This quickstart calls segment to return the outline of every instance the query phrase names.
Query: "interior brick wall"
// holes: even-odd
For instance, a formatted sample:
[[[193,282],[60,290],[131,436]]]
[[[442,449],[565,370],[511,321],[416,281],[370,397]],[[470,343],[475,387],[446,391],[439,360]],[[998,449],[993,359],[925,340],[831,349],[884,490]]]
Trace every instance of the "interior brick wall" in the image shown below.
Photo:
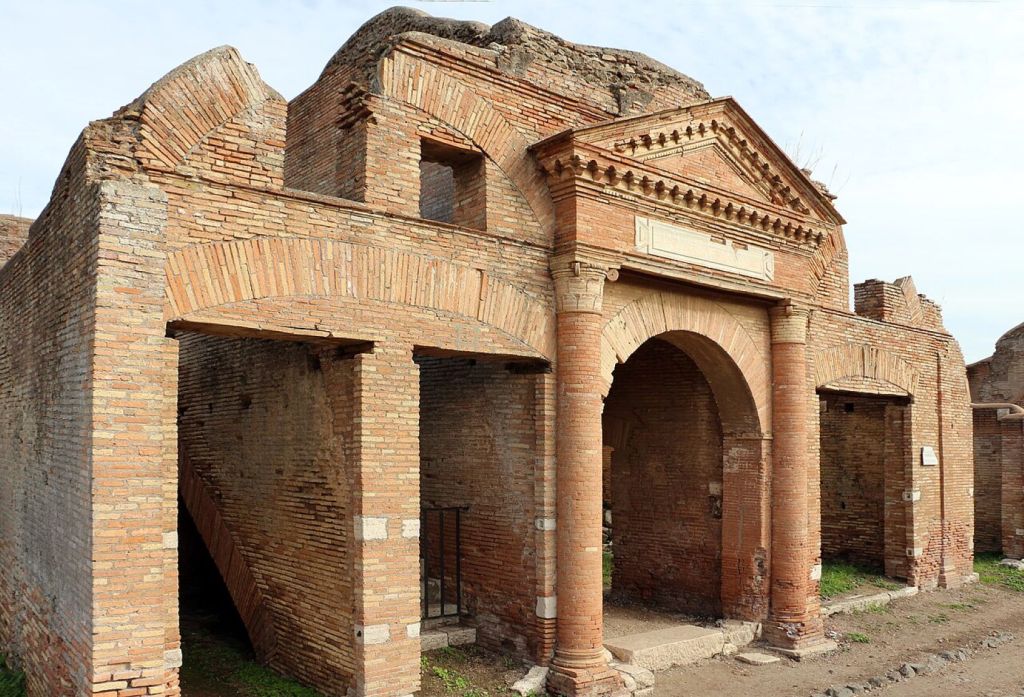
[[[1002,429],[995,410],[976,410],[973,415],[974,435],[973,439],[975,468],[974,473],[975,502],[975,552],[1002,552],[1002,482],[1003,478],[1002,465]]]
[[[674,610],[715,617],[721,613],[722,505],[722,431],[712,390],[696,364],[682,351],[662,341],[652,339],[615,370],[613,385],[605,402],[604,419],[605,443],[614,447],[611,457],[612,545],[613,556],[612,593],[628,599],[651,602]]]
[[[899,558],[905,547],[905,524],[902,498],[904,471],[910,453],[904,429],[905,414],[901,406],[889,400],[851,395],[823,394],[821,398],[820,461],[821,496],[821,549],[823,559],[840,559],[884,570],[889,557]]]
[[[1024,528],[1024,440],[1024,422],[1011,419],[999,419],[1000,412],[991,408],[974,410],[975,502],[975,542],[977,551],[998,552],[1015,557],[1024,556],[1024,536],[1017,533]],[[992,355],[967,367],[972,401],[984,403],[1004,402],[1024,405],[1024,323],[1007,331],[998,339]]]
[[[529,659],[538,655],[534,608],[537,601],[532,584],[525,582],[536,574],[536,559],[533,547],[536,449],[535,384],[538,376],[510,371],[503,362],[447,358],[420,358],[421,390],[420,416],[421,498],[424,507],[465,507],[461,524],[463,603],[478,631],[478,642],[488,648],[511,650]],[[445,563],[449,583],[454,580],[454,558],[450,555]],[[447,551],[453,553],[453,528],[449,528]],[[425,542],[436,529],[424,533]]]
[[[224,338],[187,333],[180,336],[179,419],[180,455],[188,460],[213,495],[229,531],[261,588],[273,620],[277,643],[271,666],[333,694],[343,694],[353,674],[353,589],[350,547],[350,467],[347,460],[352,422],[346,408],[352,394],[330,393],[318,351],[306,345],[274,341]],[[332,361],[330,352],[322,360]]]

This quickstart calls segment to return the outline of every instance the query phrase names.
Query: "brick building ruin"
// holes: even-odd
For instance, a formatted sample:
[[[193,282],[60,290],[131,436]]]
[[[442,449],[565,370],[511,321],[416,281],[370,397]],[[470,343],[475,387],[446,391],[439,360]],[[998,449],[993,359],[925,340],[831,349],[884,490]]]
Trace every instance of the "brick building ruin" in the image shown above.
[[[993,355],[967,367],[971,396],[974,403],[974,432],[975,550],[981,552],[998,552],[1015,559],[1024,558],[1024,323],[1008,331],[997,341]]]
[[[614,594],[697,614],[762,622],[766,639],[784,651],[812,651],[825,645],[817,592],[823,556],[870,562],[913,587],[955,586],[971,576],[973,529],[971,417],[962,355],[934,306],[906,280],[858,284],[851,313],[843,221],[827,191],[795,166],[732,98],[712,99],[699,83],[638,53],[576,45],[510,18],[490,27],[395,8],[370,20],[337,52],[313,86],[288,103],[232,48],[215,48],[172,71],[112,117],[89,124],[73,146],[47,206],[0,274],[0,643],[25,671],[31,695],[180,694],[179,545],[184,569],[187,526],[213,558],[258,655],[272,667],[330,695],[406,696],[418,690],[423,617],[453,606],[483,645],[550,668],[548,688],[566,695],[608,694],[624,684],[602,652],[602,499],[610,501]]]

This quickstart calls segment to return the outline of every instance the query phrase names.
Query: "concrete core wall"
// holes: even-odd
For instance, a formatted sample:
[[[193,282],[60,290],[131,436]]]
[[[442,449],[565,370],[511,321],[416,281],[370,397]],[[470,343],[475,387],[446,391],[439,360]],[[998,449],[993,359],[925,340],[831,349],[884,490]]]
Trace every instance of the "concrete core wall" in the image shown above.
[[[821,395],[821,425],[820,429],[821,543],[822,557],[827,560],[844,560],[894,573],[893,565],[886,562],[889,557],[896,556],[906,529],[903,517],[902,485],[909,444],[906,439],[904,405],[887,398],[825,393]]]
[[[604,444],[611,447],[611,520],[613,556],[612,593],[625,599],[653,603],[667,608],[705,616],[721,615],[722,501],[722,432],[717,407],[710,386],[698,367],[684,352],[656,338],[641,346],[616,372],[604,409]]]
[[[350,361],[338,361],[307,346],[295,343],[186,334],[180,338],[179,418],[180,458],[187,459],[215,501],[229,533],[261,590],[277,637],[276,649],[269,658],[272,667],[332,694],[343,694],[353,673],[353,588],[350,547],[350,491],[348,455],[351,420],[346,408],[351,399],[343,376]]]
[[[503,363],[470,359],[420,358],[421,392],[420,412],[421,500],[424,508],[463,507],[461,530],[463,607],[478,630],[478,644],[536,659],[533,579],[536,572],[534,533],[536,432],[534,403],[537,375],[511,373]],[[446,576],[450,589],[454,584],[454,531],[449,525],[446,543]],[[436,558],[436,530],[426,525],[420,543],[435,545],[430,552]]]

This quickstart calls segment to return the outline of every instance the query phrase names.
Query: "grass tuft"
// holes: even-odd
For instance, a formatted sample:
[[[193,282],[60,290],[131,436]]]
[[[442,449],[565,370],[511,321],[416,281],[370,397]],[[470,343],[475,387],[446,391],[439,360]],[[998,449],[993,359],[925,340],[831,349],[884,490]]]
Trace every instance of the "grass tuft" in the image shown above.
[[[870,638],[865,634],[860,632],[852,631],[845,634],[846,639],[852,642],[857,643],[870,643]]]
[[[24,697],[25,693],[24,674],[8,666],[5,655],[0,654],[0,697]]]
[[[820,581],[820,594],[822,598],[831,599],[851,591],[863,585],[868,584],[888,590],[895,590],[901,586],[897,583],[892,581],[881,574],[877,570],[851,563],[838,561],[825,561],[822,565],[822,575]]]
[[[997,585],[1018,592],[1024,592],[1024,572],[1008,567],[1000,566],[1002,556],[996,553],[984,553],[975,555],[974,568],[975,572],[979,574],[979,579],[981,583],[989,585]]]
[[[222,683],[230,685],[236,694],[246,697],[321,697],[320,693],[295,681],[281,676],[259,663],[242,645],[221,640],[205,629],[190,630],[188,649],[182,669],[183,683],[203,688],[213,683]],[[1,693],[0,697],[7,697]]]

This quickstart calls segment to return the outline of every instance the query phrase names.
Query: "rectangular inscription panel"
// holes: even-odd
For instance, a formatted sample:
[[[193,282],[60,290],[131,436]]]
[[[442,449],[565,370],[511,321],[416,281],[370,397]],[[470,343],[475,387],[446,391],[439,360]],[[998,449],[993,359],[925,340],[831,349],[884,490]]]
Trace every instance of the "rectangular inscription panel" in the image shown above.
[[[752,245],[738,245],[725,240],[717,239],[707,234],[657,220],[635,216],[636,250],[655,256],[683,261],[709,268],[727,271],[767,281],[774,280],[774,253],[766,249]]]

